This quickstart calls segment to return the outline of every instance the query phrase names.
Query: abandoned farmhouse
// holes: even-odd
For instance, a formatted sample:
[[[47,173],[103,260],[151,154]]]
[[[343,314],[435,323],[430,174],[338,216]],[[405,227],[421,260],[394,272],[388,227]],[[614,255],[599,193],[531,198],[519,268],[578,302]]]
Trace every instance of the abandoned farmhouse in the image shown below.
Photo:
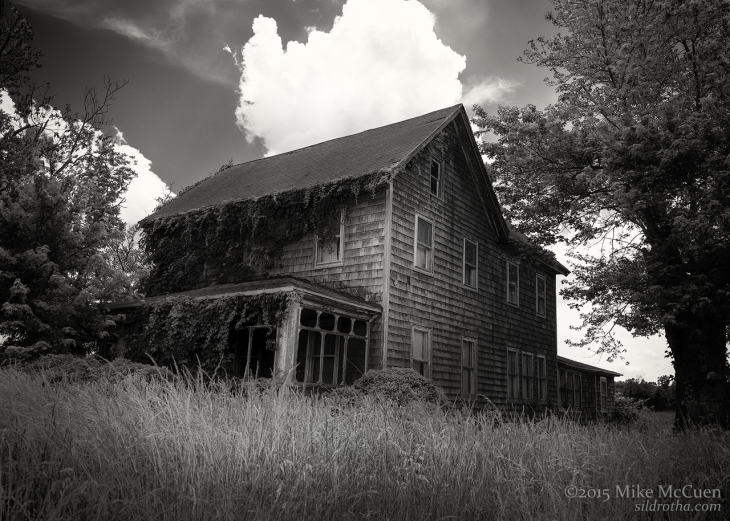
[[[148,249],[155,263],[145,299],[109,307],[130,317],[118,335],[118,352],[140,357],[146,354],[169,361],[157,346],[167,341],[189,346],[190,352],[176,346],[175,361],[199,359],[243,377],[281,377],[293,385],[326,387],[351,384],[366,371],[394,367],[412,368],[443,388],[447,396],[507,408],[562,406],[592,418],[612,411],[615,373],[557,356],[556,279],[569,273],[552,255],[534,245],[504,219],[462,106],[458,105],[404,121],[285,153],[226,168],[185,190],[143,221]]]

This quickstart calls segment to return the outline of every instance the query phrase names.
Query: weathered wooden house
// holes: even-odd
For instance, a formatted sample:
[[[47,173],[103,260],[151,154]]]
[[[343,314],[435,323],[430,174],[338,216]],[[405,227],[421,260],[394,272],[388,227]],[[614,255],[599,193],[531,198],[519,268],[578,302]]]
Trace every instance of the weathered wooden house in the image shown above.
[[[577,401],[568,401],[562,375],[583,375],[581,406],[588,403],[589,367],[558,358],[556,331],[556,277],[569,271],[546,252],[535,247],[504,219],[461,104],[404,121],[289,152],[227,168],[188,189],[143,222],[156,267],[151,276],[148,298],[136,306],[153,306],[176,298],[209,302],[274,295],[287,295],[285,310],[275,322],[250,314],[227,325],[228,338],[214,340],[230,347],[230,370],[238,373],[285,378],[293,384],[328,386],[350,384],[367,370],[410,366],[442,387],[448,396],[508,407],[542,407],[557,403],[578,407]],[[327,213],[331,227],[317,227],[318,217]],[[262,253],[268,241],[280,245]],[[593,368],[601,378],[615,375]],[[591,397],[604,390],[601,379]]]

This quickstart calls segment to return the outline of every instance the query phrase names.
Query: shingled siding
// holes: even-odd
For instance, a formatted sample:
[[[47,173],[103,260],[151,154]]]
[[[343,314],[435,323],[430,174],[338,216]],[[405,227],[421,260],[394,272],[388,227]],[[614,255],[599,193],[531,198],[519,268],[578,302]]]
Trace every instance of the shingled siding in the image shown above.
[[[494,402],[507,405],[507,348],[533,353],[537,375],[537,355],[546,355],[548,399],[553,403],[557,400],[555,276],[543,271],[547,284],[547,318],[535,316],[535,268],[523,259],[520,263],[520,306],[516,307],[506,303],[506,262],[510,255],[497,241],[494,229],[486,215],[457,136],[456,122],[448,125],[434,141],[411,161],[407,169],[395,177],[393,203],[388,354],[388,366],[410,367],[412,327],[419,326],[431,329],[432,365],[431,376],[452,398],[459,395],[461,383],[461,344],[463,336],[477,339],[477,360],[478,394],[484,395]],[[416,213],[434,223],[433,273],[425,273],[414,268],[414,238]],[[478,291],[462,285],[464,237],[478,243]],[[432,158],[442,162],[443,180],[441,198],[430,194],[430,166]],[[516,401],[515,405],[521,407],[528,402]]]
[[[373,196],[369,193],[360,194],[356,202],[354,198],[346,202],[348,209],[348,217],[344,226],[344,247],[343,264],[327,267],[314,267],[315,239],[313,234],[296,243],[285,246],[280,266],[269,270],[269,275],[289,275],[297,277],[360,297],[367,301],[382,304],[384,235],[385,203],[385,189]],[[382,320],[378,318],[372,323],[369,368],[380,368],[382,357]]]

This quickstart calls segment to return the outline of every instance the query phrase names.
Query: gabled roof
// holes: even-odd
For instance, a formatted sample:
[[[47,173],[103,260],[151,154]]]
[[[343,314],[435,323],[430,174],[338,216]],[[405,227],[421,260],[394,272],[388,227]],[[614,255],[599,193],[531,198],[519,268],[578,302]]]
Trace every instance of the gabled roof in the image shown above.
[[[557,357],[558,366],[562,365],[571,367],[572,368],[580,370],[594,373],[600,375],[617,377],[624,376],[620,373],[614,372],[579,362],[574,361],[561,356]]]
[[[254,198],[291,189],[305,188],[347,177],[357,177],[381,171],[393,170],[405,163],[420,150],[445,126],[464,110],[462,105],[456,105],[407,120],[328,141],[292,151],[232,166],[202,181],[185,191],[147,218],[152,219],[185,212],[230,201]]]

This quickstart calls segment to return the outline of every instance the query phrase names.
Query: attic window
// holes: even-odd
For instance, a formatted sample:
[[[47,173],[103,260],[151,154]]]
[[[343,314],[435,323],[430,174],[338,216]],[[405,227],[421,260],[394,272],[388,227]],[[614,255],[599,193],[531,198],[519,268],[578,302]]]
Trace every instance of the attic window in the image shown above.
[[[439,162],[434,160],[431,162],[430,179],[430,191],[432,195],[439,197],[441,196],[442,170],[442,164]]]

